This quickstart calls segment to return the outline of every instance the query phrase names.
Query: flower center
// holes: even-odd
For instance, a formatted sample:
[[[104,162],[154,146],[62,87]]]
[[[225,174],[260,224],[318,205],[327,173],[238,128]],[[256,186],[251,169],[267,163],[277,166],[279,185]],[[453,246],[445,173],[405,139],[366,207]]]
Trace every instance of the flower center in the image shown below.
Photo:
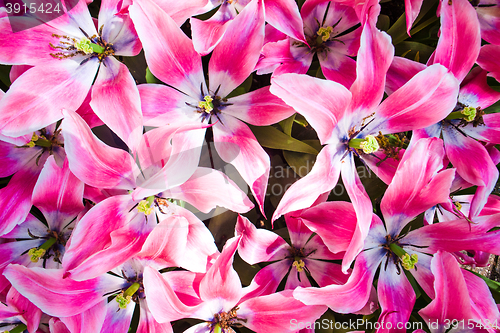
[[[449,114],[444,120],[460,120],[460,124],[457,126],[465,126],[470,123],[472,123],[474,127],[484,125],[483,114],[484,116],[484,111],[480,107],[474,108],[476,107],[466,106],[460,103],[458,103],[454,111]]]
[[[349,140],[349,147],[357,149],[362,149],[362,151],[366,154],[370,154],[376,152],[380,147],[378,142],[376,138],[372,135],[368,135],[363,139],[353,139]]]
[[[209,114],[214,110],[213,99],[211,96],[206,95],[204,98],[204,101],[200,101],[198,104],[198,108],[199,108],[204,112],[208,113]]]
[[[134,282],[133,284],[129,286],[126,290],[117,295],[115,299],[119,305],[120,310],[121,309],[126,309],[127,305],[130,303],[134,296],[139,290],[141,288],[141,284],[138,282]]]
[[[396,239],[392,239],[392,238],[389,234],[386,238],[387,242],[383,247],[388,250],[387,254],[388,258],[386,264],[386,268],[390,257],[392,257],[394,263],[398,269],[398,274],[400,273],[400,269],[399,265],[401,265],[405,270],[416,269],[418,268],[414,265],[418,263],[418,255],[414,254],[410,255],[399,245],[398,240],[400,237]]]
[[[322,42],[325,42],[329,40],[330,36],[330,35],[333,31],[333,27],[329,26],[325,27],[320,27],[316,33],[321,39]]]
[[[153,205],[155,197],[153,196],[151,196],[139,202],[137,209],[140,213],[144,213],[146,215],[150,215],[153,211],[154,208]]]
[[[211,332],[218,333],[224,333],[235,332],[231,328],[231,326],[242,326],[236,321],[241,321],[246,322],[246,319],[242,319],[237,317],[237,311],[240,307],[235,306],[227,313],[222,311],[216,314],[211,322],[207,322]]]

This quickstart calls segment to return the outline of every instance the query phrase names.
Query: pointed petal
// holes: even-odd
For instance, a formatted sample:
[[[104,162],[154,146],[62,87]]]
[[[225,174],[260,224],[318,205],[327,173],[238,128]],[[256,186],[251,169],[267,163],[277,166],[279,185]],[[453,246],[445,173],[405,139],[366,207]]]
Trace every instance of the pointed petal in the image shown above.
[[[326,145],[320,152],[312,169],[307,175],[296,182],[286,191],[279,204],[272,218],[273,222],[282,215],[293,211],[310,207],[321,194],[329,192],[334,188],[337,183],[340,172],[340,168],[339,163],[345,151],[337,151],[333,145]]]
[[[248,287],[243,288],[244,294],[240,302],[244,302],[245,300],[264,295],[268,295],[274,293],[283,279],[290,269],[290,264],[288,260],[282,260],[277,262],[270,264],[263,268],[259,270],[253,279]]]
[[[299,41],[306,42],[304,32],[303,23],[296,2],[292,0],[265,0],[266,21],[272,26],[289,36]]]
[[[485,281],[481,278],[469,271],[464,269],[461,269],[465,283],[466,283],[470,299],[471,309],[474,315],[486,325],[483,326],[496,326],[490,318],[494,318],[496,319],[500,317],[500,313],[498,308]],[[493,329],[493,327],[487,327],[485,328]],[[490,325],[487,324],[489,320]]]
[[[445,67],[438,65],[432,65],[414,76],[410,81],[387,98],[376,110],[376,120],[370,124],[367,130],[374,134],[380,131],[384,134],[389,133],[396,133],[416,129],[423,128],[434,124],[446,117],[454,108],[457,100],[459,87],[458,82],[448,71]]]
[[[423,0],[405,0],[406,23],[407,29],[407,33],[410,37],[410,31],[412,26],[420,11],[421,5],[422,7]]]
[[[81,180],[87,184],[99,188],[110,188],[133,189],[135,186],[135,177],[134,173],[136,166],[135,162],[130,154],[120,149],[107,146],[94,135],[91,130],[81,117],[74,112],[70,111],[65,111],[65,119],[62,125],[62,131],[65,141],[65,150],[68,158],[71,171]]]
[[[370,198],[366,192],[357,172],[357,171],[352,153],[347,156],[342,162],[341,169],[342,180],[356,212],[357,224],[353,236],[344,256],[342,268],[345,273],[351,265],[352,262],[362,249],[369,230],[372,219],[373,210]]]
[[[169,0],[155,0],[155,3],[162,9],[175,21],[178,26],[181,26],[186,20],[192,16],[206,12],[215,8],[209,0],[194,0],[179,2],[173,2]]]
[[[103,122],[124,141],[131,150],[135,151],[141,139],[143,130],[142,125],[142,117],[139,93],[134,80],[127,67],[113,57],[107,57],[102,64],[97,77],[92,88],[92,98],[90,105],[94,111]]]
[[[270,167],[270,158],[260,145],[251,131],[246,124],[231,116],[219,115],[220,121],[213,126],[214,141],[216,149],[222,160],[233,165],[238,171],[247,184],[249,185],[262,213],[268,180]]]
[[[226,208],[237,213],[245,213],[252,209],[253,205],[244,192],[240,190],[236,184],[224,174],[217,170],[199,167],[189,179],[178,187],[163,192],[164,197],[186,201],[204,213],[208,213],[217,206]]]
[[[481,43],[481,36],[478,18],[474,8],[467,0],[458,0],[446,4],[442,4],[440,13],[441,23],[441,34],[434,55],[434,59],[433,63],[440,63],[449,69],[460,83],[464,79],[475,62],[479,54]]]
[[[304,116],[315,130],[322,144],[326,143],[331,136],[334,128],[343,117],[346,109],[351,101],[351,94],[345,87],[338,83],[331,81],[322,80],[305,75],[293,74],[285,74],[272,78],[270,91],[295,109],[299,113]]]
[[[266,332],[270,331],[278,333],[283,333],[297,330],[293,326],[294,321],[303,323],[306,322],[313,322],[321,316],[327,309],[324,305],[307,306],[293,297],[291,290],[287,290],[270,295],[253,298],[246,301],[240,304],[239,309],[237,313],[240,318],[246,319],[244,326],[252,330],[258,332]]]
[[[435,254],[431,264],[431,268],[435,278],[434,286],[436,298],[426,307],[418,312],[428,323],[432,319],[438,319],[439,323],[444,323],[446,318],[450,320],[455,319],[459,320],[472,318],[471,307],[467,287],[461,272],[457,261],[451,254],[444,252],[439,252]],[[453,280],[453,284],[448,282]]]
[[[142,42],[147,62],[152,73],[158,78],[164,82],[192,96],[200,96],[200,85],[204,82],[201,58],[194,49],[191,40],[182,32],[173,19],[169,16],[151,0],[144,0],[139,2],[135,2],[129,9],[130,15],[134,23],[138,34]]]
[[[353,97],[350,106],[351,111],[358,113],[357,117],[361,119],[372,113],[374,108],[379,104],[382,99],[384,93],[386,73],[392,61],[394,54],[394,48],[391,42],[391,38],[387,34],[376,29],[375,24],[376,17],[372,17],[372,19],[368,20],[365,24],[361,35],[360,46],[357,57],[357,77],[350,89]]]
[[[234,255],[238,247],[241,237],[240,236],[227,241],[220,255],[204,276],[200,283],[200,297],[204,302],[218,301],[222,303],[222,308],[231,308],[241,299],[243,292],[240,279],[238,275],[232,266]]]
[[[491,76],[500,81],[500,66],[497,60],[497,56],[500,49],[500,45],[494,45],[488,44],[490,45],[484,45],[481,49],[478,57],[477,58],[477,63],[485,70],[489,72],[489,76]]]
[[[254,69],[258,61],[264,38],[264,6],[261,0],[254,0],[247,5],[235,19],[230,22],[226,32],[220,42],[214,50],[210,59],[209,68],[209,74],[210,90],[213,91],[219,90],[219,96],[225,97],[245,80]],[[227,60],[230,55],[230,61]]]
[[[106,299],[101,299],[103,300],[90,308],[76,315],[67,317],[62,317],[60,318],[67,328],[69,332],[74,333],[96,332],[100,332],[105,318],[107,301]]]
[[[490,106],[499,100],[500,100],[500,93],[489,86],[487,82],[487,72],[479,67],[475,67],[467,76],[462,83],[459,94],[458,101],[464,105],[484,109]]]
[[[69,278],[63,279],[63,270],[55,270],[36,267],[30,269],[19,265],[9,265],[4,272],[5,275],[16,289],[46,313],[50,315],[64,317],[72,316],[80,313],[88,309],[102,300],[102,296],[107,282],[105,279],[98,278],[90,280],[78,282]]]
[[[246,218],[239,215],[237,221],[235,229],[235,236],[242,236],[238,248],[238,253],[242,259],[251,265],[261,262],[272,261],[282,259],[289,254],[288,249],[290,246],[278,235],[268,230],[262,229],[258,229]]]
[[[43,312],[25,297],[20,294],[15,288],[11,287],[6,297],[6,302],[9,307],[17,310],[22,314],[21,318],[25,320],[27,324],[28,332],[35,332],[39,326],[41,317]]]
[[[414,145],[412,149],[405,154],[404,160],[400,162],[398,169],[381,202],[381,210],[385,219],[387,230],[391,233],[398,234],[405,225],[410,220],[431,207],[439,203],[447,201],[449,196],[451,184],[454,177],[454,170],[450,169],[437,173],[443,166],[444,151],[442,141],[436,138],[429,139],[421,139]],[[408,179],[412,179],[412,186],[408,186]]]
[[[72,59],[58,61],[57,66],[53,63],[33,67],[15,81],[0,102],[0,120],[2,124],[1,129],[2,134],[14,137],[30,133],[54,123],[63,117],[62,110],[76,110],[83,103],[93,81],[99,62],[94,58],[82,65]]]
[[[377,248],[376,250],[368,250],[359,255],[356,260],[353,271],[345,285],[331,285],[321,288],[297,288],[294,292],[294,297],[308,305],[313,305],[317,304],[326,305],[335,312],[344,313],[349,313],[357,311],[364,307],[369,298],[371,290],[374,275],[381,261],[386,254]]]
[[[289,117],[295,113],[295,110],[291,107],[287,105],[279,98],[272,94],[269,90],[270,86],[267,86],[245,94],[232,98],[228,99],[228,102],[233,104],[224,108],[223,113],[228,114],[255,126],[267,126],[278,122]]]
[[[84,184],[72,174],[69,168],[67,158],[62,169],[56,163],[53,156],[49,156],[39,177],[33,192],[32,200],[34,205],[41,211],[51,227],[57,226],[55,230],[60,230],[83,210],[83,198]],[[57,225],[57,223],[64,223],[64,225]]]
[[[294,248],[305,248],[309,240],[313,234],[313,233],[302,221],[301,217],[296,215],[297,211],[296,213],[285,214],[285,219],[288,231],[290,238],[290,242]]]
[[[401,87],[405,84],[414,76],[419,72],[426,68],[425,64],[420,63],[409,59],[396,56],[393,60],[387,72],[386,86],[385,91],[390,95]]]

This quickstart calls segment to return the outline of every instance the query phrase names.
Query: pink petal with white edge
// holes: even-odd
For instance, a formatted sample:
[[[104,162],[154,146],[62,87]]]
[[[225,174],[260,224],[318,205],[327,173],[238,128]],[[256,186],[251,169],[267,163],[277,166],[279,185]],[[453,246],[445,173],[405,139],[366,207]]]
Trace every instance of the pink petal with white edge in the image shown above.
[[[491,330],[494,324],[494,320],[500,318],[500,313],[498,308],[485,281],[480,277],[467,270],[462,268],[461,271],[467,287],[471,305],[471,309],[476,318],[484,323]],[[490,325],[487,324],[489,320]]]
[[[141,139],[143,130],[140,97],[134,79],[125,65],[121,63],[113,57],[107,57],[100,67],[98,75],[92,88],[92,97],[90,105],[99,118],[115,133],[123,140],[132,151],[135,151]]]
[[[452,255],[446,252],[439,252],[435,254],[431,264],[431,269],[435,277],[434,287],[436,296],[434,300],[426,307],[418,312],[426,321],[438,319],[440,323],[444,323],[445,319],[455,319],[459,320],[472,318],[471,306],[466,284],[457,261]]]
[[[307,175],[296,182],[286,191],[279,204],[272,218],[273,221],[277,219],[282,215],[293,211],[310,207],[316,201],[320,195],[331,191],[337,183],[340,172],[340,160],[344,154],[344,151],[337,151],[335,147],[327,144],[320,152],[312,169]]]
[[[423,0],[405,0],[406,23],[407,29],[407,33],[410,37],[410,31],[412,26],[420,11],[421,5],[422,7]]]
[[[180,29],[172,18],[160,8],[152,0],[142,0],[129,7],[129,12],[139,36],[142,42],[147,62],[152,73],[158,78],[164,82],[192,96],[198,96],[200,93],[200,85],[204,80],[201,59],[199,55],[194,49],[191,41]]]
[[[208,213],[217,206],[226,208],[234,212],[241,213],[245,213],[252,209],[254,206],[243,191],[241,191],[237,185],[223,173],[217,170],[199,167],[189,179],[179,186],[163,192],[163,196],[188,202],[199,210],[204,213]]]
[[[203,21],[195,18],[190,19],[191,28],[194,48],[199,54],[203,56],[209,54],[218,45],[225,33],[229,25],[229,22],[235,18],[237,14],[234,8],[234,6],[227,2],[223,2],[215,14],[207,20]]]
[[[232,266],[234,255],[238,247],[241,237],[241,236],[232,238],[227,241],[220,255],[201,280],[199,289],[200,297],[205,303],[209,302],[210,303],[216,302],[224,308],[230,309],[240,300],[243,294],[240,278]]]
[[[31,302],[27,298],[23,296],[13,287],[11,287],[7,294],[5,301],[10,308],[18,310],[21,315],[20,318],[24,319],[27,324],[28,332],[35,332],[39,326],[41,317],[43,312]]]
[[[160,323],[165,323],[179,319],[188,317],[195,311],[197,307],[187,306],[180,300],[168,282],[164,279],[159,272],[148,266],[144,268],[143,281],[145,288],[146,299],[148,300],[149,309],[151,312],[155,320]]]
[[[319,53],[318,56],[321,66],[322,72],[326,79],[337,82],[341,84],[347,88],[351,87],[356,78],[356,61],[342,53],[330,50],[326,53]]]
[[[482,116],[484,124],[479,126],[474,127],[474,123],[468,123],[465,127],[461,128],[467,135],[475,139],[496,144],[500,143],[500,113],[492,113],[490,114],[486,114]]]
[[[319,235],[325,244],[331,252],[336,253],[346,251],[350,243],[356,229],[357,220],[353,205],[347,202],[327,202],[303,211],[300,216],[305,224],[314,232]]]
[[[482,46],[478,57],[477,58],[477,62],[481,68],[482,68],[490,73],[487,75],[494,77],[498,81],[500,81],[500,65],[497,60],[498,53],[500,50],[500,45],[492,45],[490,44]]]
[[[65,111],[65,119],[62,125],[62,131],[65,142],[65,148],[71,171],[81,180],[87,184],[99,188],[109,188],[132,189],[135,187],[135,173],[137,173],[137,169],[135,161],[129,153],[117,148],[110,147],[105,144],[96,137],[88,126],[79,115],[71,111]]]
[[[320,288],[297,288],[294,292],[294,297],[308,305],[326,305],[335,312],[344,313],[351,313],[362,309],[366,304],[369,299],[374,275],[381,261],[386,253],[380,249],[372,249],[361,253],[356,259],[353,271],[346,283],[342,285],[332,285]]]
[[[106,316],[100,332],[104,333],[106,332],[123,333],[127,333],[131,325],[132,318],[136,304],[135,302],[131,302],[127,305],[125,309],[120,308],[118,302],[113,300],[107,304],[106,309]]]
[[[378,297],[381,306],[382,312],[378,320],[379,323],[384,323],[385,329],[377,330],[377,332],[383,332],[406,333],[406,328],[399,323],[405,323],[409,320],[416,298],[413,288],[404,273],[398,272],[394,264],[390,262],[386,269],[380,271],[379,279],[377,283]],[[389,326],[388,322],[392,324],[392,329],[387,329]],[[385,260],[391,260],[388,256]],[[382,266],[385,264],[382,261]]]
[[[331,81],[323,80],[304,75],[294,74],[284,74],[272,79],[270,91],[295,109],[299,113],[304,116],[315,130],[322,144],[325,144],[331,136],[334,128],[340,120],[344,117],[345,111],[351,100],[351,94],[345,87],[338,83]]]
[[[197,107],[200,100],[196,99],[166,85],[154,84],[142,84],[138,86],[145,126],[149,126],[160,127],[170,125],[178,127],[195,122],[200,122],[200,115],[195,107]],[[199,99],[202,99],[200,95]]]
[[[440,63],[449,69],[460,83],[464,79],[473,65],[478,57],[481,45],[481,36],[478,18],[474,7],[466,0],[456,0],[449,3],[442,3],[440,12],[441,24],[441,34],[434,55],[433,63]]]
[[[1,141],[0,142],[0,165],[3,165],[0,169],[0,177],[7,177],[17,172],[21,169],[25,167],[25,165],[30,164],[30,161],[35,160],[37,155],[43,152],[42,147],[21,148],[13,144]],[[24,145],[26,142],[20,144],[20,146]],[[28,142],[31,140],[31,136],[28,140]]]
[[[102,300],[102,295],[105,293],[110,280],[104,277],[79,282],[68,278],[63,280],[63,270],[46,269],[39,267],[35,267],[30,269],[19,265],[9,265],[4,272],[5,275],[16,289],[25,297],[26,297],[47,314],[54,316],[65,317],[76,315],[90,308]]]
[[[312,277],[320,287],[324,287],[332,284],[341,285],[345,284],[348,280],[350,274],[343,274],[341,265],[334,263],[327,262],[316,260],[312,260],[306,259],[306,266],[310,272]]]
[[[56,223],[64,223],[64,225],[59,225],[54,229],[60,230],[76,216],[80,212],[84,209],[83,201],[84,184],[69,171],[68,159],[65,160],[63,168],[60,168],[56,163],[53,156],[49,156],[41,172],[34,189],[32,199],[34,204],[43,214],[49,224],[49,228],[53,229]]]
[[[268,180],[270,167],[270,158],[260,145],[251,131],[246,124],[231,116],[219,115],[220,121],[213,126],[214,142],[217,151],[222,160],[233,165],[237,170],[245,181],[249,185],[262,213]]]
[[[484,146],[472,138],[464,136],[453,128],[443,128],[443,135],[447,157],[456,169],[458,174],[469,183],[479,186],[478,190],[471,204],[469,216],[477,216],[486,202],[489,194],[493,189],[498,178],[499,173],[496,167]]]
[[[449,169],[436,173],[443,168],[444,149],[442,141],[437,138],[424,139],[419,140],[410,151],[405,154],[404,159],[399,165],[398,169],[381,202],[381,210],[383,214],[388,232],[392,234],[398,234],[408,221],[431,207],[439,203],[447,201],[449,197],[451,184],[455,173],[453,169]],[[412,179],[413,185],[408,187],[408,179]]]
[[[270,92],[270,85],[245,94],[232,98],[228,99],[228,103],[231,103],[232,105],[225,107],[222,112],[228,114],[255,126],[267,126],[278,122],[289,117],[295,113],[295,110],[291,107],[287,105],[279,98]]]
[[[395,56],[387,72],[386,85],[385,92],[390,95],[405,84],[415,75],[419,72],[423,70],[427,67],[426,65],[406,58]]]
[[[17,225],[23,222],[27,217],[32,205],[32,192],[42,168],[45,162],[46,154],[41,157],[37,166],[35,158],[27,165],[13,176],[6,187],[0,189],[0,235],[3,235],[9,232]]]
[[[294,248],[305,248],[309,240],[313,234],[313,233],[302,221],[301,217],[296,215],[301,212],[293,212],[285,215],[285,219],[289,234],[290,238],[290,242]]]
[[[368,127],[366,131],[376,134],[381,130],[382,134],[404,132],[410,130],[423,128],[432,125],[445,118],[455,108],[458,95],[459,87],[458,81],[448,71],[445,67],[437,64],[429,67],[417,74],[402,87],[389,96],[375,111],[377,118]]]
[[[97,116],[93,110],[90,105],[91,97],[91,92],[90,90],[86,98],[82,104],[76,111],[89,126],[91,128],[93,128],[98,126],[105,125],[104,124],[101,119]]]
[[[165,323],[158,323],[153,317],[148,307],[146,299],[141,299],[139,304],[140,306],[139,324],[137,329],[137,333],[171,333],[173,332],[171,324],[169,322]]]
[[[381,101],[384,93],[386,73],[392,61],[394,54],[394,48],[391,42],[391,38],[384,32],[380,32],[375,26],[376,17],[373,17],[365,23],[361,36],[360,42],[360,46],[357,57],[357,77],[350,89],[352,96],[352,100],[349,108],[354,113],[359,120],[371,114],[373,110]]]
[[[386,184],[390,184],[394,176],[398,166],[405,152],[405,149],[399,149],[397,158],[387,156],[384,152],[380,150],[371,154],[363,156],[363,161],[368,167],[370,171],[374,173],[378,177]]]
[[[347,157],[341,162],[341,173],[343,183],[355,210],[357,219],[356,229],[355,230],[353,236],[344,256],[342,267],[343,272],[346,272],[355,258],[363,248],[364,243],[369,231],[373,213],[371,201],[361,182],[356,168],[353,154],[349,153]]]
[[[296,2],[292,0],[264,0],[266,15],[266,21],[272,26],[289,36],[305,43],[304,29],[302,20]]]
[[[214,92],[218,90],[218,95],[224,97],[242,83],[253,72],[259,58],[264,39],[264,6],[261,0],[252,0],[241,12],[236,18],[229,23],[227,30],[219,44],[214,49],[209,64],[209,75],[210,91]]]
[[[268,295],[274,293],[283,279],[290,269],[290,260],[281,260],[274,263],[270,264],[259,270],[252,280],[250,286],[243,288],[244,294],[240,302],[244,302],[245,300],[264,295]]]
[[[251,265],[261,262],[272,261],[283,259],[289,254],[288,250],[290,247],[285,241],[285,240],[275,233],[265,229],[258,229],[245,217],[239,215],[237,221],[235,229],[235,236],[242,236],[238,248],[238,253],[242,259]]]
[[[321,316],[327,309],[324,305],[307,306],[293,297],[291,290],[286,290],[271,295],[263,296],[250,299],[240,304],[237,312],[238,318],[246,319],[244,326],[256,332],[270,332],[283,333],[297,330],[297,327],[293,327],[294,321],[303,323],[306,322],[313,322]]]
[[[500,9],[498,6],[488,7],[490,6],[480,7],[479,6],[475,8],[477,13],[480,25],[481,35],[482,38],[492,44],[496,45],[500,45],[500,36],[499,32],[500,28],[500,19],[499,21],[500,13]]]
[[[487,82],[487,71],[483,70],[479,67],[474,67],[462,82],[459,94],[458,101],[464,105],[484,109],[490,106],[500,100],[500,93],[489,86]]]
[[[101,299],[103,300],[90,308],[80,313],[73,316],[65,317],[61,317],[61,322],[63,322],[68,330],[68,332],[75,333],[97,332],[101,332],[106,313],[107,299]]]
[[[93,81],[99,64],[97,58],[88,61],[82,65],[72,59],[62,60],[57,63],[47,63],[30,69],[15,81],[0,102],[0,110],[1,134],[14,137],[30,133],[54,123],[63,117],[63,110],[76,110],[83,103]]]
[[[9,78],[11,82],[12,83],[23,74],[28,70],[34,66],[26,65],[13,65],[9,73]],[[0,95],[2,95],[1,92]]]

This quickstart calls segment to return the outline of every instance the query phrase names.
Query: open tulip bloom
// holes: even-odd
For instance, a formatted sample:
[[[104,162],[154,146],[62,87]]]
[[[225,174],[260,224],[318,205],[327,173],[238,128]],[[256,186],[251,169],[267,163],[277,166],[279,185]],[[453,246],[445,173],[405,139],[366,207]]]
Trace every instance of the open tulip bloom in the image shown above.
[[[499,148],[500,140],[500,0],[404,0],[405,14],[396,0],[248,0],[0,0],[0,333],[302,333],[349,331],[353,333],[500,333],[500,283],[485,270],[498,271],[500,244]]]

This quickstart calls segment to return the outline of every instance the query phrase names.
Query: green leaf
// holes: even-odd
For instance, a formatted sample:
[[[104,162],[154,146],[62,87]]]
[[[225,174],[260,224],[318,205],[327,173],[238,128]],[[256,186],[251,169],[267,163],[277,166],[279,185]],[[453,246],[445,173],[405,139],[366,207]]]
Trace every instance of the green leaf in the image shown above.
[[[376,26],[379,30],[383,31],[387,31],[389,29],[390,25],[390,20],[389,16],[382,14],[380,14],[377,21]]]
[[[434,50],[434,48],[421,43],[405,41],[398,44],[395,48],[395,54],[404,57],[411,59],[415,59],[418,53],[418,59],[425,63],[430,56]]]
[[[311,154],[295,152],[288,151],[284,151],[283,155],[287,163],[298,176],[303,177],[310,172],[316,160],[316,156]],[[318,140],[304,140],[304,142],[314,147],[315,146],[318,150],[321,149],[321,145]]]
[[[11,68],[11,66],[7,66],[4,65],[0,66],[0,88],[5,91],[9,88],[11,84],[9,75]]]
[[[150,67],[146,68],[146,73],[145,78],[146,76],[146,82],[149,83],[156,83],[158,84],[162,82],[154,76],[149,69],[149,68]]]
[[[268,148],[286,150],[295,152],[299,152],[317,155],[318,151],[314,148],[309,145],[290,136],[280,131],[274,127],[270,126],[265,126],[261,127],[253,126],[249,125],[252,131],[261,145]]]
[[[281,121],[279,124],[281,127],[284,133],[290,136],[291,136],[292,128],[296,114],[294,114],[288,118]]]

